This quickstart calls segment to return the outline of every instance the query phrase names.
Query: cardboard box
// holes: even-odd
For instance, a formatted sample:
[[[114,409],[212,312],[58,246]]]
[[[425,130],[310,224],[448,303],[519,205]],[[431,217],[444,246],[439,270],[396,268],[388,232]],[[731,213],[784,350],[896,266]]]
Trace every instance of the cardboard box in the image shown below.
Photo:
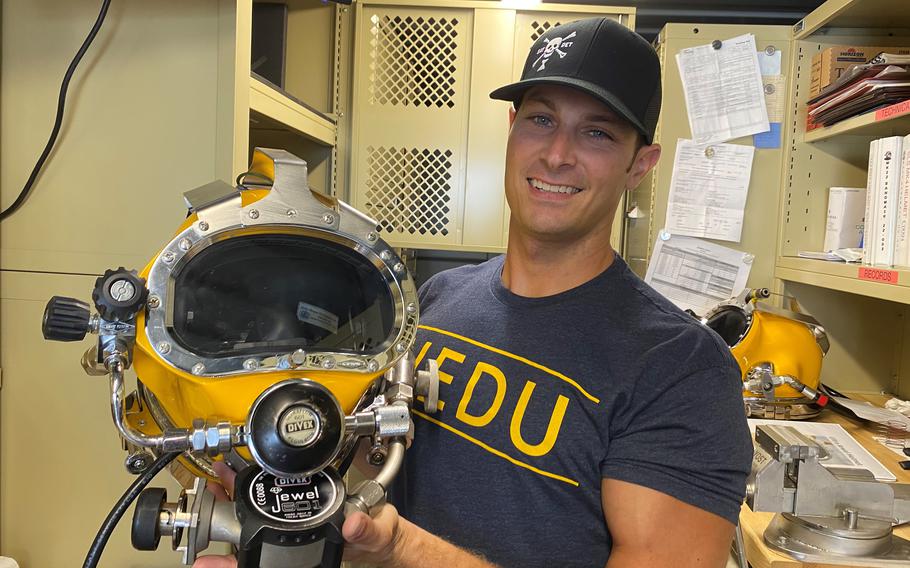
[[[910,47],[853,46],[845,45],[835,45],[813,55],[811,70],[810,99],[842,75],[845,70],[851,66],[864,63],[881,52],[900,54],[905,55],[910,53]]]
[[[860,247],[863,235],[864,219],[866,204],[866,188],[830,187],[829,191],[826,230],[823,250],[828,251],[846,248],[856,248]]]

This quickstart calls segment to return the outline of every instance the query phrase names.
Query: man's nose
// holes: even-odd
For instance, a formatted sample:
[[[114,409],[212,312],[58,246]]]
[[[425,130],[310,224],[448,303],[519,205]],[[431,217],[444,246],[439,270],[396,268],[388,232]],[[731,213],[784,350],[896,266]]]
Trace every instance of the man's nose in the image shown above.
[[[546,151],[545,160],[550,169],[554,170],[566,166],[574,165],[576,157],[575,152],[574,140],[571,132],[563,128],[558,128],[552,137]]]

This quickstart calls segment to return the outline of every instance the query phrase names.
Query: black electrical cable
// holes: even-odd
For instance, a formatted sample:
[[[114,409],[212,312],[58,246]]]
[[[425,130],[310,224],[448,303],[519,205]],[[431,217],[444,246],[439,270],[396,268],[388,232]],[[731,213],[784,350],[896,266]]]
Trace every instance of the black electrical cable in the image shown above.
[[[5,219],[19,208],[26,200],[32,189],[33,185],[53,148],[62,125],[66,95],[70,81],[79,63],[93,41],[105,19],[111,0],[103,0],[100,12],[92,28],[71,62],[64,76],[59,93],[55,123],[48,141],[18,197],[8,208],[0,212],[0,221]]]
[[[83,568],[96,568],[104,548],[118,522],[129,507],[156,474],[163,469],[178,456],[181,452],[172,452],[161,455],[140,477],[136,479],[118,501],[108,515],[98,532],[85,558]]]

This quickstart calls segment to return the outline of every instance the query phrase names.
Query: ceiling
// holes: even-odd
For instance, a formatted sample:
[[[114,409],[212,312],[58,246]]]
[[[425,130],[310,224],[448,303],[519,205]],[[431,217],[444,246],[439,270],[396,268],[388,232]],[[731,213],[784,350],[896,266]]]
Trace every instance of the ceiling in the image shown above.
[[[652,39],[666,22],[693,23],[766,24],[792,25],[821,4],[824,0],[768,0],[763,2],[755,0],[726,0],[722,2],[702,0],[618,0],[605,2],[596,0],[544,0],[548,2],[580,4],[632,6],[636,8],[636,30],[648,39]]]

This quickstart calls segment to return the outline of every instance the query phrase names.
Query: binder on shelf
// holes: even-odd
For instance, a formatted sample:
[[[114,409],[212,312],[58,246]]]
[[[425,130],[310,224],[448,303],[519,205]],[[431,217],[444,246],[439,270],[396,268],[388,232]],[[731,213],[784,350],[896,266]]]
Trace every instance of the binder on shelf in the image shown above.
[[[880,143],[877,138],[870,143],[870,148],[867,172],[867,183],[866,204],[864,218],[864,228],[862,246],[864,253],[864,264],[873,264],[874,242],[875,242],[874,227],[875,207],[878,199],[877,176],[877,162],[876,157]]]
[[[875,158],[877,165],[876,187],[877,197],[875,208],[875,223],[873,237],[874,241],[873,264],[878,265],[893,266],[895,262],[895,231],[898,208],[897,204],[900,184],[900,164],[903,146],[903,136],[893,136],[881,139]]]
[[[899,185],[899,205],[897,229],[897,236],[895,264],[902,266],[910,266],[910,135],[906,135],[903,139],[898,168],[900,180]]]

